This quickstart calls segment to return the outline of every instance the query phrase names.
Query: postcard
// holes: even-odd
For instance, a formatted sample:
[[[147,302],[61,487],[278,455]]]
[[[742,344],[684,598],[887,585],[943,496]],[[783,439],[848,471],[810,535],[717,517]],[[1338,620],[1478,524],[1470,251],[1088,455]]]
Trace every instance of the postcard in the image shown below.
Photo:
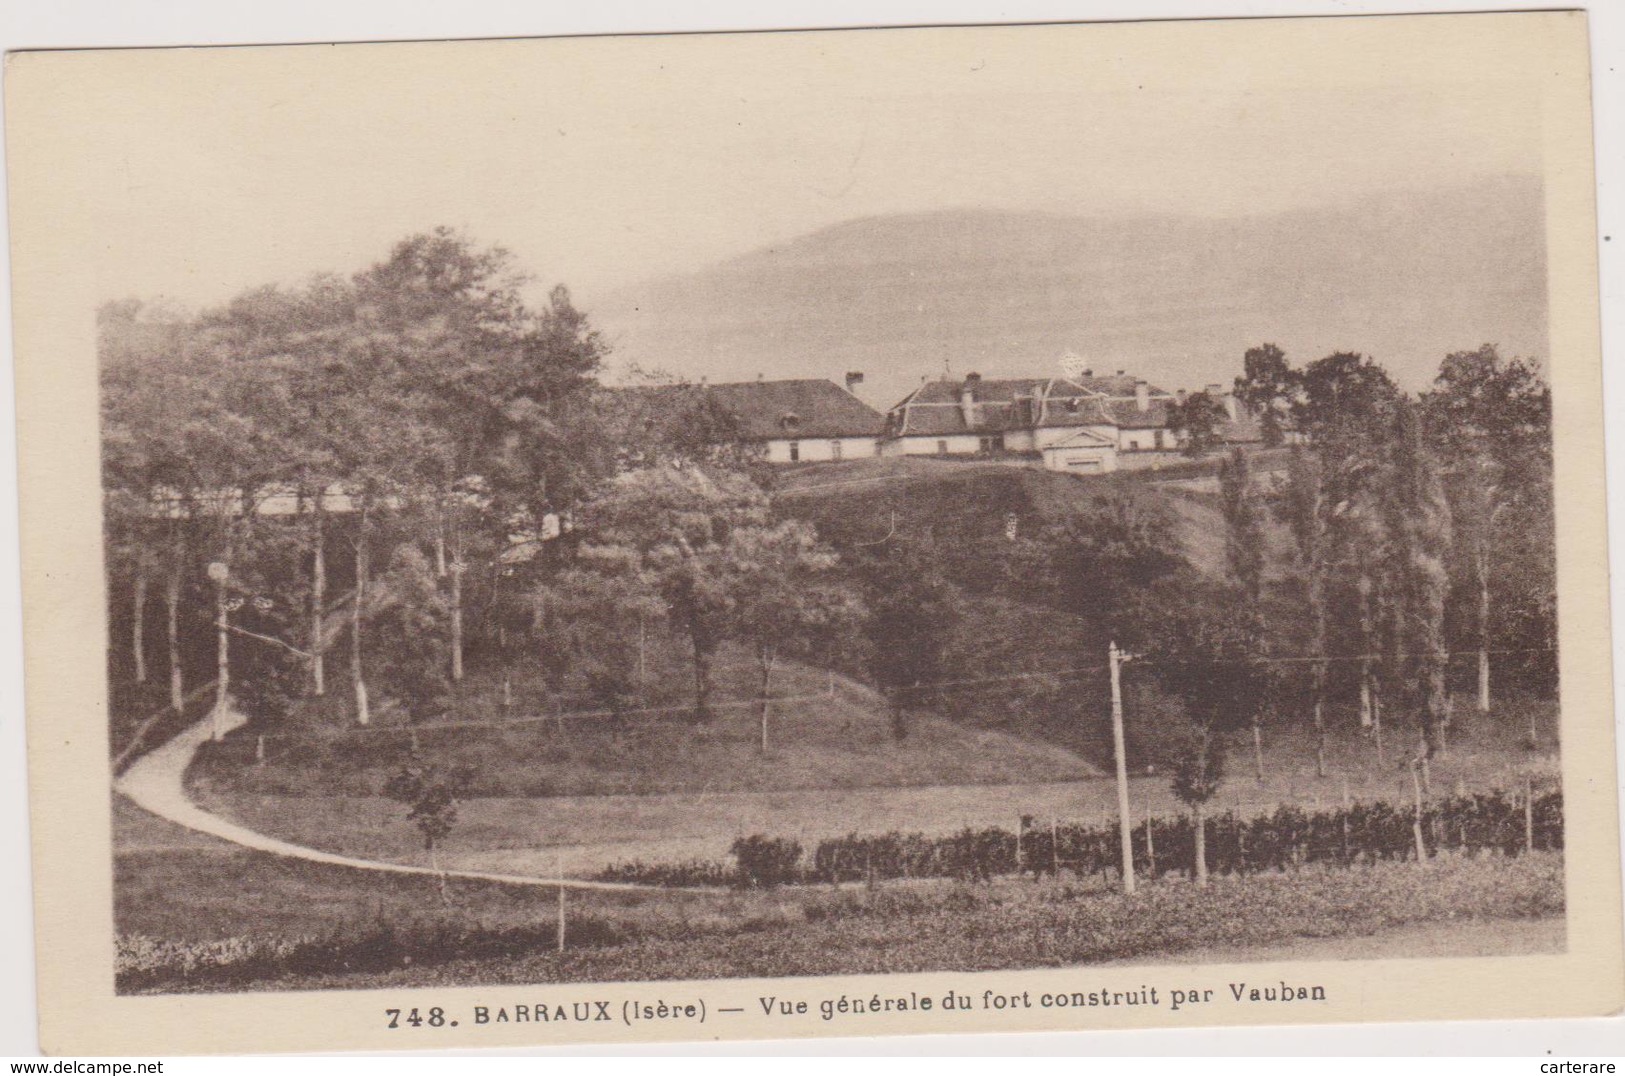
[[[1585,14],[1538,12],[12,53],[6,74],[30,770],[42,1044],[56,1054],[354,1050],[1601,1015],[1625,1006],[1604,508],[1595,211]]]

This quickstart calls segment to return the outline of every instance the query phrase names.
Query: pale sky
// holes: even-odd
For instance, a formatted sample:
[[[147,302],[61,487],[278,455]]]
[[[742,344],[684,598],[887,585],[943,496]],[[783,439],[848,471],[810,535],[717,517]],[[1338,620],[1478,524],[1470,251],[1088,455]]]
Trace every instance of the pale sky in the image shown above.
[[[1525,54],[1505,15],[981,30],[893,31],[41,55],[26,73],[51,75],[43,123],[86,164],[71,195],[107,246],[94,270],[102,296],[166,296],[192,306],[218,302],[247,287],[325,271],[348,272],[381,258],[396,238],[443,223],[508,247],[543,286],[567,282],[590,313],[593,294],[701,265],[859,216],[950,207],[1037,209],[1088,215],[1143,210],[1238,216],[1342,201],[1385,189],[1436,187],[1543,169],[1536,48]]]

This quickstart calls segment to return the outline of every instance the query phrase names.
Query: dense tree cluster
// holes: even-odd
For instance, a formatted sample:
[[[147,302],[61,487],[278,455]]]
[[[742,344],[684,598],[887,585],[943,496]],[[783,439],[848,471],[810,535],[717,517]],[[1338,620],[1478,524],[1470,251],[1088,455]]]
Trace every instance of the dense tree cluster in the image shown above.
[[[774,667],[782,656],[811,657],[845,632],[860,610],[850,592],[830,583],[835,557],[808,526],[771,519],[750,455],[706,396],[677,385],[658,393],[609,393],[597,381],[606,346],[561,286],[534,310],[510,257],[444,229],[400,241],[385,260],[349,278],[321,277],[295,288],[263,287],[196,316],[133,302],[111,303],[100,312],[104,480],[116,645],[110,648],[119,712],[135,712],[155,690],[157,661],[167,662],[166,703],[181,712],[193,683],[209,673],[222,622],[230,634],[231,697],[252,721],[274,724],[302,697],[330,697],[334,657],[347,662],[345,704],[315,709],[357,723],[431,720],[451,707],[469,661],[499,664],[507,704],[513,667],[529,659],[557,692],[574,683],[618,718],[639,697],[641,635],[665,626],[687,640],[694,660],[694,719],[709,718],[712,658],[727,638],[747,643],[760,663],[764,750]]]
[[[262,727],[302,715],[331,724],[431,721],[455,707],[468,668],[493,670],[507,709],[517,673],[602,708],[617,738],[647,695],[646,640],[655,631],[680,644],[691,675],[686,718],[701,726],[714,720],[716,665],[726,646],[751,661],[760,751],[773,749],[775,680],[789,663],[838,667],[881,690],[898,741],[925,709],[1098,753],[1104,737],[1104,653],[1112,641],[1132,654],[1130,747],[1138,766],[1163,766],[1197,817],[1224,780],[1226,745],[1249,729],[1261,780],[1263,726],[1299,724],[1318,733],[1322,776],[1333,711],[1348,705],[1384,760],[1384,730],[1414,729],[1420,762],[1448,747],[1452,691],[1470,687],[1487,710],[1499,679],[1546,691],[1556,685],[1550,402],[1539,368],[1486,347],[1447,356],[1431,389],[1411,397],[1370,357],[1340,352],[1298,368],[1273,344],[1246,351],[1235,394],[1259,419],[1271,464],[1238,450],[1218,461],[1216,506],[1225,526],[1221,568],[1198,569],[1181,546],[1165,499],[1143,481],[1100,479],[1059,512],[1019,473],[971,475],[958,487],[879,487],[825,499],[769,495],[760,458],[739,440],[738,420],[689,385],[612,394],[597,381],[606,346],[561,286],[537,309],[509,255],[443,230],[402,240],[384,261],[352,276],[255,290],[197,316],[130,301],[100,311],[103,453],[116,715],[185,707],[212,670],[227,672],[236,706]],[[1191,445],[1208,446],[1224,409],[1197,393],[1174,412]],[[227,632],[230,662],[215,664]]]

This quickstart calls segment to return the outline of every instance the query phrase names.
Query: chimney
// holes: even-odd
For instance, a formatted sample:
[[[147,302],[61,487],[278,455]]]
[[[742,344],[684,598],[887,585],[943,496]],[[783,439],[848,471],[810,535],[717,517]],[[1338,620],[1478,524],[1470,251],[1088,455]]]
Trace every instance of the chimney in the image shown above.
[[[980,374],[972,372],[966,375],[960,391],[960,407],[965,425],[968,429],[976,427],[976,410],[974,392],[974,388],[980,380]]]
[[[1136,409],[1141,412],[1149,411],[1149,387],[1148,382],[1142,379],[1136,379],[1134,385]]]
[[[864,376],[861,371],[848,371],[845,375],[845,387],[848,392],[855,395],[855,386],[863,382]]]
[[[1187,391],[1181,387],[1180,389],[1176,390],[1176,397],[1179,404],[1184,404],[1187,398]]]

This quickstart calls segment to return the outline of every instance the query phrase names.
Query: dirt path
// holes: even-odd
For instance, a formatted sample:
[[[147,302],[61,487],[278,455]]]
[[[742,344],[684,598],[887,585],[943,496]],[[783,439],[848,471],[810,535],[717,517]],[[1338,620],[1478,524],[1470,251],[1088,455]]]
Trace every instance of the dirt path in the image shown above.
[[[519,885],[609,890],[635,890],[648,888],[636,885],[465,870],[436,871],[430,868],[358,858],[319,850],[277,839],[234,823],[202,809],[189,798],[184,787],[184,774],[193,756],[212,731],[212,719],[204,719],[133,763],[114,783],[114,790],[150,813],[188,829],[219,838],[250,849],[286,857],[348,868],[406,875],[426,875]],[[242,718],[233,714],[231,727],[242,724]]]

